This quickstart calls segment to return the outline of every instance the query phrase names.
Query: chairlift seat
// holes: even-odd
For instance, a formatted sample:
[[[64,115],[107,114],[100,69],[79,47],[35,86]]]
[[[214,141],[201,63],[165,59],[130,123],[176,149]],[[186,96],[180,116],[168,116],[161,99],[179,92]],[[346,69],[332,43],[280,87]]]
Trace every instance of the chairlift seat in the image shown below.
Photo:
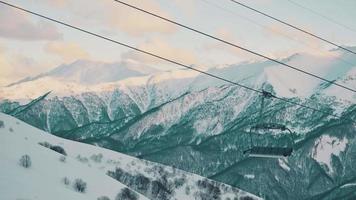
[[[291,155],[293,150],[292,148],[288,147],[267,147],[255,146],[250,149],[245,151],[244,153],[248,153],[249,157],[277,157],[275,158],[283,157],[287,157]]]

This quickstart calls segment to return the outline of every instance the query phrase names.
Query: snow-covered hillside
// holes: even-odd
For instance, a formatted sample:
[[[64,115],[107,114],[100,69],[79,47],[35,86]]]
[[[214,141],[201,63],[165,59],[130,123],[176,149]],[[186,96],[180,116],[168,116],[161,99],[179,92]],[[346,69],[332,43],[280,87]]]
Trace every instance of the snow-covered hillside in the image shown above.
[[[166,166],[142,160],[97,147],[59,138],[30,126],[10,116],[0,113],[0,199],[87,199],[96,199],[103,196],[119,200],[131,200],[132,198],[121,196],[136,196],[140,199],[148,199],[143,194],[152,199],[176,199],[180,200],[199,199],[258,199],[257,197],[227,185],[209,180],[205,178]],[[77,192],[73,186],[75,179],[82,179],[86,184],[85,192]],[[20,165],[19,161],[22,155],[29,155],[32,165],[27,168]],[[67,157],[61,154],[48,147],[59,146],[63,148]],[[123,190],[126,186],[120,182],[123,182],[140,193],[129,190]]]
[[[96,199],[102,196],[107,196],[113,200],[121,190],[127,186],[103,174],[101,170],[96,167],[89,164],[83,164],[74,157],[74,153],[79,155],[84,151],[88,154],[95,154],[97,149],[93,148],[86,148],[82,149],[76,143],[63,140],[52,136],[29,126],[20,121],[0,113],[0,120],[5,123],[0,129],[0,158],[1,162],[0,169],[0,199],[74,199],[81,199],[85,200],[92,199]],[[63,155],[40,145],[38,143],[44,141],[63,146],[68,156]],[[84,192],[77,192],[73,186],[75,179],[82,179],[87,185]],[[28,169],[20,165],[19,161],[22,155],[29,155],[32,164]],[[140,199],[147,199],[147,198],[134,192]],[[67,184],[63,181],[67,179]]]

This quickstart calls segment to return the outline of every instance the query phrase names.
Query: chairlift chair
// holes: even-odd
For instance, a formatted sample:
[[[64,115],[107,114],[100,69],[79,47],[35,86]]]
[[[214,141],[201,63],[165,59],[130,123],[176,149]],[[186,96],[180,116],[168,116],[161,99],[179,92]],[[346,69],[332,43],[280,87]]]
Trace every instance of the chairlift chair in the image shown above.
[[[290,135],[291,134],[293,133],[287,128],[286,129],[284,125],[278,124],[260,124],[254,127],[251,127],[250,132],[250,148],[244,151],[243,153],[248,155],[250,157],[257,157],[276,158],[287,157],[291,155],[293,151],[293,145],[294,145],[293,141],[290,137],[289,139],[289,144],[284,146],[274,146],[264,145],[254,144],[252,138],[252,130],[277,130],[275,129],[282,130],[289,130]],[[281,127],[282,128],[276,128],[275,125],[277,125]],[[266,125],[268,126],[263,126]]]
[[[293,151],[294,142],[292,136],[293,135],[292,131],[282,124],[272,123],[257,123],[256,125],[251,127],[249,132],[250,142],[250,148],[244,151],[243,153],[248,155],[250,157],[276,158],[287,157],[291,155]],[[263,131],[279,130],[282,131],[288,131],[290,135],[289,134],[288,141],[289,141],[288,145],[278,146],[262,145],[254,144],[252,138],[252,131],[257,132],[262,130]],[[261,122],[264,106],[264,98],[270,98],[274,96],[270,93],[263,90],[262,97],[260,116],[260,120]]]

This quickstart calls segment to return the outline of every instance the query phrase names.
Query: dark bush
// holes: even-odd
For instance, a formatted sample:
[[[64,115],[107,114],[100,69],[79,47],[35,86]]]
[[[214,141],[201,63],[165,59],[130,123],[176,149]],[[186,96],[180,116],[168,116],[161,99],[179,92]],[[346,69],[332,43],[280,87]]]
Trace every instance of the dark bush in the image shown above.
[[[190,186],[186,186],[185,189],[185,193],[186,195],[190,195]]]
[[[28,155],[24,155],[20,158],[19,163],[19,164],[25,168],[29,168],[30,167],[32,163],[31,162],[30,156]]]
[[[157,199],[161,199],[163,200],[170,199],[173,193],[173,190],[169,187],[168,187],[161,182],[157,180],[153,181],[152,180],[151,187],[152,185],[151,191],[152,189],[152,196],[156,198]]]
[[[175,178],[174,181],[175,188],[179,188],[183,186],[186,181],[186,179],[182,177],[180,178]]]
[[[199,180],[197,183],[198,187],[205,190],[205,193],[201,193],[201,199],[205,199],[207,198],[212,199],[216,199],[216,200],[221,198],[221,192],[220,187],[217,185],[218,184],[207,179],[203,179],[205,180]]]
[[[97,200],[110,200],[110,198],[106,196],[100,196],[102,197],[98,197]]]
[[[139,174],[135,177],[135,181],[134,185],[136,185],[136,189],[140,191],[147,191],[150,183],[150,179],[141,174]]]
[[[74,181],[74,185],[73,186],[76,191],[83,193],[85,192],[87,186],[86,182],[85,182],[81,179],[77,179]]]
[[[138,200],[139,198],[139,197],[136,193],[125,187],[125,188],[122,189],[120,193],[116,196],[115,200]]]
[[[76,155],[78,156],[76,157],[78,161],[79,161],[83,163],[87,163],[89,161],[88,158],[85,157],[80,155]]]
[[[48,142],[44,141],[46,142],[39,142],[38,144],[45,147],[57,152],[63,155],[67,156],[67,154],[64,149],[63,147],[57,145],[53,145]]]
[[[51,146],[50,149],[59,153],[66,156],[67,154],[64,149],[63,147],[59,146]]]
[[[64,177],[62,180],[65,185],[69,185],[70,183],[70,181],[68,177]]]
[[[4,128],[5,127],[4,122],[0,120],[0,128]]]
[[[126,173],[120,168],[118,167],[114,170],[116,171],[107,171],[107,175],[119,181],[121,181],[121,179],[124,173]]]
[[[100,163],[102,160],[103,156],[100,152],[99,154],[93,154],[90,158],[94,161],[98,163]]]
[[[60,156],[59,160],[62,162],[66,162],[66,157],[64,156]]]
[[[161,171],[159,179],[155,180],[151,180],[151,179],[141,174],[133,175],[129,173],[118,167],[113,171],[107,171],[107,175],[123,183],[134,190],[136,190],[139,192],[152,199],[157,199],[164,200],[169,199],[173,196],[174,190],[174,183],[173,181],[169,181],[167,177],[167,175],[162,169]],[[161,168],[156,168],[159,169]]]
[[[255,198],[248,196],[243,196],[245,197],[241,197],[241,200],[255,200]]]

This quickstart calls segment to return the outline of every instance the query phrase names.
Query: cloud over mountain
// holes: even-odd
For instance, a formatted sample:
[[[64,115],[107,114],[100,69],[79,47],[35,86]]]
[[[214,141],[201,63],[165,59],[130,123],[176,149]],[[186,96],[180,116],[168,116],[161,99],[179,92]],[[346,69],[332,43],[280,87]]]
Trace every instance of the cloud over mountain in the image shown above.
[[[0,37],[15,39],[20,40],[54,40],[61,39],[62,35],[53,24],[47,22],[41,21],[35,22],[30,18],[26,15],[17,11],[16,11],[11,8],[4,7],[0,7]]]

